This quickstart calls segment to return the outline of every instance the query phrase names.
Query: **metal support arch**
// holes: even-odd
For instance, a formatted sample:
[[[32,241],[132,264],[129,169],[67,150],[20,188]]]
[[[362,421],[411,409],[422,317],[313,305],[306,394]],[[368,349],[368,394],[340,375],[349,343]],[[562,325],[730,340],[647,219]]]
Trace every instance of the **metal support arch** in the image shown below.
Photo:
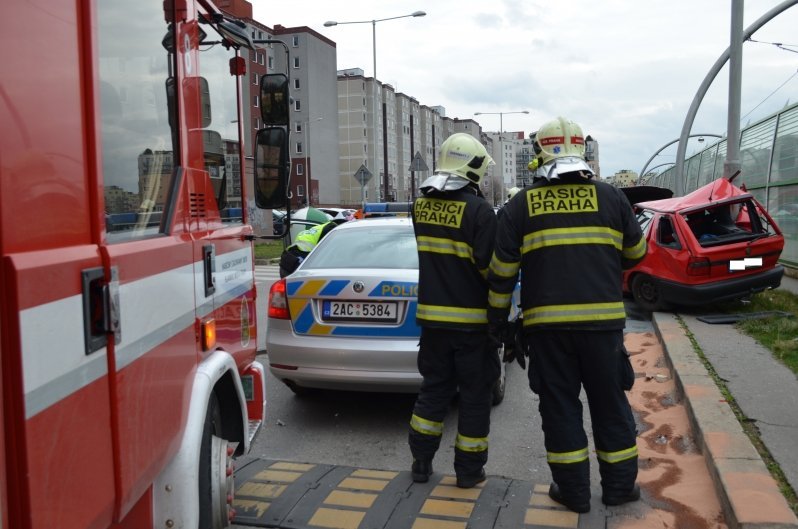
[[[694,98],[684,122],[679,140],[675,169],[675,188],[673,193],[677,196],[682,196],[684,189],[684,165],[689,134],[699,107],[710,86],[721,69],[729,59],[731,51],[731,45],[718,59],[708,73],[698,90]],[[798,4],[798,0],[786,0],[779,5],[772,9],[752,24],[746,28],[742,37],[743,41],[748,39],[765,24],[790,7]]]
[[[639,174],[638,180],[642,179],[648,166],[656,156],[657,156],[664,150],[675,143],[679,142],[682,138],[678,138],[664,145],[649,158],[643,167]],[[723,135],[713,134],[691,134],[688,138],[697,137],[708,137],[723,138]]]

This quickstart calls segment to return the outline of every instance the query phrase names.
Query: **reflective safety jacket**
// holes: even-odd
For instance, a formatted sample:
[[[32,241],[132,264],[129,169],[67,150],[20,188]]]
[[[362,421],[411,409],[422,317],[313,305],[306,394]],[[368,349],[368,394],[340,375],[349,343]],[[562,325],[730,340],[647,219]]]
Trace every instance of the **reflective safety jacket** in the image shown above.
[[[419,256],[419,283],[416,319],[419,326],[444,327],[463,329],[479,329],[487,326],[487,272],[493,249],[497,223],[494,211],[485,199],[478,196],[470,185],[458,190],[442,192],[432,192],[415,200],[412,215]]]
[[[297,248],[306,254],[310,252],[326,234],[334,228],[337,224],[331,220],[326,223],[312,226],[298,233],[293,246]]]
[[[505,206],[499,222],[496,245],[489,272],[489,319],[493,322],[505,321],[520,270],[521,276],[521,299],[524,329],[548,328],[599,329],[623,329],[625,322],[622,288],[622,270],[633,266],[644,258],[647,249],[645,240],[628,200],[620,190],[608,184],[586,179],[576,175],[564,175],[559,179],[538,181],[515,195]]]

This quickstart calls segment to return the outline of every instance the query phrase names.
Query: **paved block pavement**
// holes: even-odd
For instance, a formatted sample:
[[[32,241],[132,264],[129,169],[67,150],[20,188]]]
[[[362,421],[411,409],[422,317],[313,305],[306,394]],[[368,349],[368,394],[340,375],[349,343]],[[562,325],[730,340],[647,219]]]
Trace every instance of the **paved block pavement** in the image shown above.
[[[798,380],[791,370],[777,361],[765,347],[728,324],[706,324],[689,314],[680,314],[684,327],[673,313],[654,313],[654,325],[685,399],[696,436],[703,447],[708,466],[718,489],[729,526],[751,528],[798,528],[798,521],[722,395],[695,354],[686,330],[692,335],[748,420],[755,424],[767,449],[780,467],[794,491],[798,489]],[[798,280],[785,276],[781,287],[798,294]]]

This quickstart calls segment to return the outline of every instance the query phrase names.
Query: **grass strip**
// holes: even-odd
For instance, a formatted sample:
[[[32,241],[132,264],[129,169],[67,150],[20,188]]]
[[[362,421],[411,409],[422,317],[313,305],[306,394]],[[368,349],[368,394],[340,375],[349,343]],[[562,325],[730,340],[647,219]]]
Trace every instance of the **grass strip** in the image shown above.
[[[679,314],[674,315],[692,344],[694,350],[726,401],[729,405],[744,432],[748,437],[768,469],[793,512],[798,516],[798,496],[789,483],[780,467],[767,448],[762,440],[758,429],[754,421],[745,415],[730,392],[725,382],[718,374],[707,358],[694,336]]]

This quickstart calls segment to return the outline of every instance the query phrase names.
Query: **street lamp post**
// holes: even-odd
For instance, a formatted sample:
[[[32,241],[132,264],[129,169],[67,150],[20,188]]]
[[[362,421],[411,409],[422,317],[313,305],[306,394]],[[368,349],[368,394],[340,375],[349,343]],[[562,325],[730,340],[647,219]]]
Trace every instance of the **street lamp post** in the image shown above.
[[[648,159],[639,173],[638,182],[641,180],[648,166],[653,160],[658,155],[669,146],[681,141],[681,138],[677,138],[662,146]],[[703,142],[705,136],[718,138],[722,138],[723,136],[717,134],[707,133],[702,134],[691,134],[686,137],[688,138],[699,137],[699,142]],[[678,179],[678,158],[676,164],[677,168],[676,174]],[[680,193],[684,188],[679,188]],[[674,193],[676,193],[678,189],[674,189]],[[677,183],[676,187],[679,187]]]
[[[355,21],[328,21],[323,24],[326,27],[348,24],[357,24],[370,23],[372,26],[372,43],[373,65],[373,138],[374,143],[373,150],[373,169],[376,175],[379,175],[377,139],[378,117],[378,111],[377,98],[378,94],[377,87],[376,30],[376,23],[379,22],[410,17],[422,17],[427,14],[423,11],[416,11],[410,14],[379,19]],[[389,191],[389,182],[387,170],[383,178],[383,191],[385,203],[388,201]]]
[[[314,119],[310,119],[303,121],[303,133],[305,162],[305,191],[307,204],[308,208],[312,205],[310,183],[310,170],[309,165],[310,137],[309,130],[311,122],[317,122],[323,120],[323,117],[319,117]]]
[[[503,176],[504,170],[504,161],[503,138],[503,115],[508,114],[529,114],[529,110],[523,110],[521,111],[497,112],[475,112],[474,115],[494,115],[498,114],[500,118],[500,135],[499,141],[501,156],[501,165],[502,187],[504,184]],[[495,199],[492,195],[492,200]],[[515,185],[515,182],[512,183]]]

